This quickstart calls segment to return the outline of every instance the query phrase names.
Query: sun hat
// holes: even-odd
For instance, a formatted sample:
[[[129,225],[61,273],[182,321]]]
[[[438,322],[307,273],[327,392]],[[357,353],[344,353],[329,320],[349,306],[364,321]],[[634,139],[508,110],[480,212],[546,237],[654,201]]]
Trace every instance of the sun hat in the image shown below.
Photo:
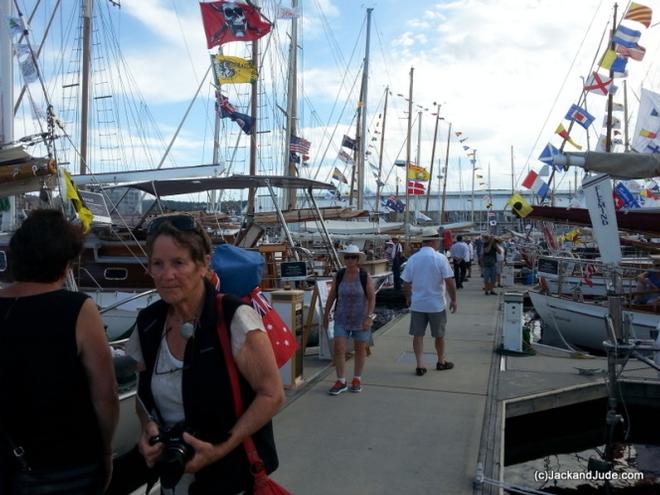
[[[432,240],[441,239],[441,236],[437,228],[438,227],[424,227],[422,230],[421,235],[421,239],[424,240]]]
[[[352,244],[347,246],[342,250],[340,252],[344,257],[347,255],[358,255],[359,257],[359,263],[365,262],[366,258],[366,254],[360,251],[359,247],[356,245]]]

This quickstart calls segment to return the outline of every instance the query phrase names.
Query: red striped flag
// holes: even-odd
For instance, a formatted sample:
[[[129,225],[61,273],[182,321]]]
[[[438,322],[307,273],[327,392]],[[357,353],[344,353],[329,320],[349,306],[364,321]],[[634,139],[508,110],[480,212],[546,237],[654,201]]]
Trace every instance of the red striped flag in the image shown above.
[[[642,24],[647,28],[650,26],[652,19],[652,9],[646,6],[632,2],[631,2],[630,6],[624,17],[625,20],[629,20],[636,21]]]

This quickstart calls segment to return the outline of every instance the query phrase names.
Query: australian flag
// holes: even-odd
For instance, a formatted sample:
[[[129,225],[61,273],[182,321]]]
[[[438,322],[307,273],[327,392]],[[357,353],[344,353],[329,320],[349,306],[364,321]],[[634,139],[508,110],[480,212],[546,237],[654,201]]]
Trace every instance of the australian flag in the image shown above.
[[[393,195],[381,200],[381,205],[390,210],[394,212],[400,213],[405,211],[405,206],[403,202],[399,200]]]
[[[228,100],[229,99],[217,91],[215,107],[220,118],[228,118],[237,123],[242,130],[247,134],[251,134],[254,124],[254,120],[251,116],[238,112]]]

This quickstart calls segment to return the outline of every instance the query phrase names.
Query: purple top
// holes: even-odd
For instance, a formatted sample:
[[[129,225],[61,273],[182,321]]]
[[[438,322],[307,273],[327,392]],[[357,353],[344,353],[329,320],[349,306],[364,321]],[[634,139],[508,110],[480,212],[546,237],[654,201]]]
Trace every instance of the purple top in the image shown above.
[[[353,280],[348,280],[346,273],[337,289],[337,301],[334,315],[335,321],[335,325],[339,325],[347,331],[363,331],[362,324],[366,315],[367,305],[367,299],[360,281],[359,275]]]

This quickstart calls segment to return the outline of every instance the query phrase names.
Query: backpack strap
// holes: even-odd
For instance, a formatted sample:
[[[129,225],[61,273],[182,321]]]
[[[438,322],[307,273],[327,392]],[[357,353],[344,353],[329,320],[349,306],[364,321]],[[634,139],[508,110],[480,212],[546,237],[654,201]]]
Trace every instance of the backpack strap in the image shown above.
[[[360,276],[360,280],[365,296],[367,296],[367,287],[368,273],[364,270],[360,269],[359,276]]]
[[[368,274],[365,270],[361,269],[360,268],[359,275],[360,280],[365,296],[367,296],[367,292]],[[336,277],[335,281],[336,293],[336,297],[337,299],[339,294],[338,287],[341,282],[342,281],[346,271],[346,268],[342,268],[336,272]]]

